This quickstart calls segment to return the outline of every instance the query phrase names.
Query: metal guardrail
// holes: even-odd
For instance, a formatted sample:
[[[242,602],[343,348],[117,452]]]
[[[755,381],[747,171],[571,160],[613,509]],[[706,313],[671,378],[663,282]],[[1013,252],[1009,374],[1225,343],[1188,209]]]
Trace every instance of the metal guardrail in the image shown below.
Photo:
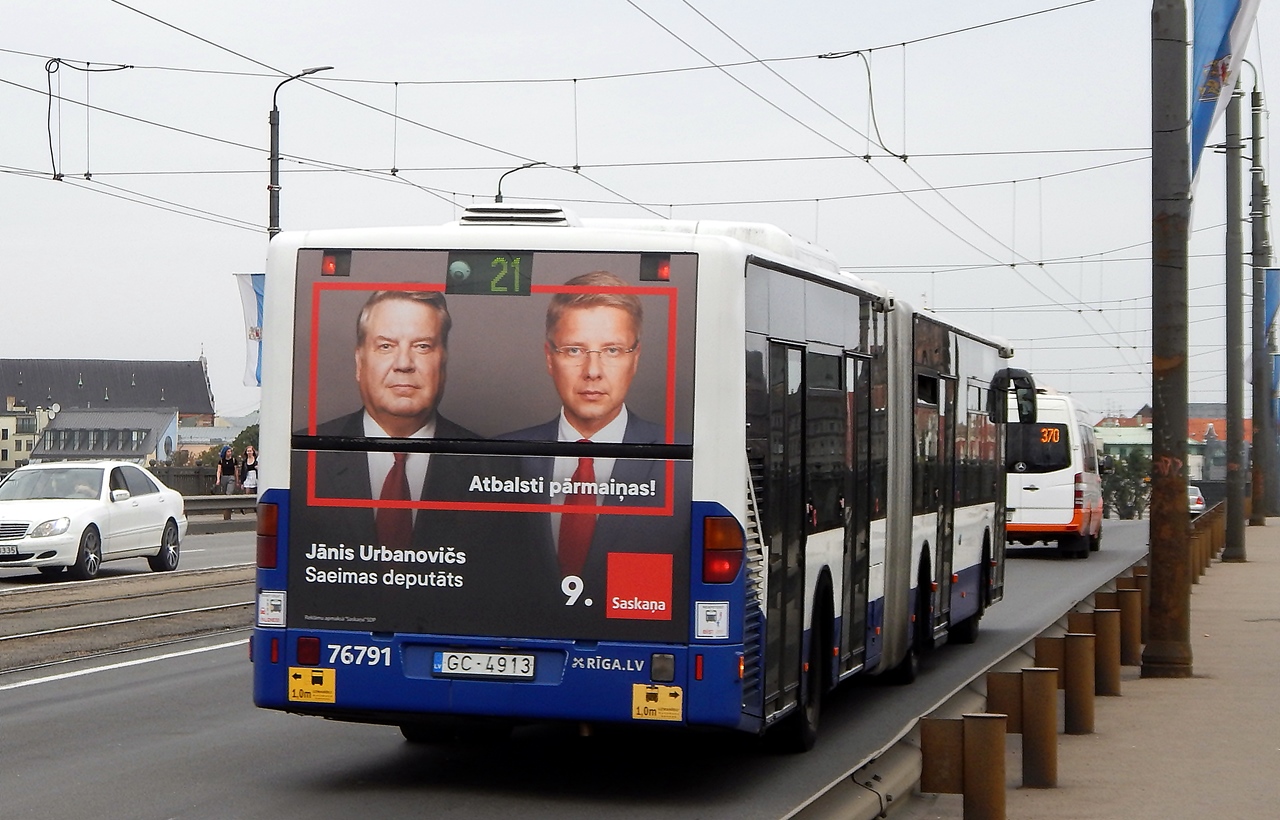
[[[184,496],[184,511],[189,515],[220,513],[230,510],[255,509],[258,500],[252,495],[204,495],[202,496]]]

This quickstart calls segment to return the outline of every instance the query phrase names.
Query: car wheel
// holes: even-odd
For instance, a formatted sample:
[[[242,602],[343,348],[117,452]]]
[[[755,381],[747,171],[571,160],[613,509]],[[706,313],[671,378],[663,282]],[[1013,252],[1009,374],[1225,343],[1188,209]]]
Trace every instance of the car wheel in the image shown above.
[[[96,577],[100,569],[102,561],[101,546],[101,537],[96,527],[91,525],[82,534],[75,564],[69,567],[69,575],[76,580],[88,580]]]
[[[1079,534],[1063,535],[1058,541],[1058,552],[1060,557],[1068,559],[1080,559],[1087,558],[1089,554],[1089,536]]]
[[[148,556],[147,561],[152,571],[159,572],[166,572],[175,570],[179,564],[180,550],[177,527],[171,519],[166,525],[162,535],[162,540],[159,552],[153,556]]]

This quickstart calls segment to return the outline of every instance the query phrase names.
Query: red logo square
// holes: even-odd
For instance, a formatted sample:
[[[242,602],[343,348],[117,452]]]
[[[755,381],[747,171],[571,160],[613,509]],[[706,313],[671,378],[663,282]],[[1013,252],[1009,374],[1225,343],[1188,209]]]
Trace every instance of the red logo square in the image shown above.
[[[607,594],[606,615],[611,619],[652,620],[671,621],[672,615],[673,556],[669,554],[609,553],[607,557],[607,571],[606,590]]]

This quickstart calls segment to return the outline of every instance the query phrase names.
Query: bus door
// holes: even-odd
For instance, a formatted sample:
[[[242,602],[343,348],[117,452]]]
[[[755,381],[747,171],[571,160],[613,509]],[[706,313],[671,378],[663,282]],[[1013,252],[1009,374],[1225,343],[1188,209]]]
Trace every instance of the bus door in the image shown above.
[[[767,547],[767,591],[766,614],[764,714],[768,716],[798,701],[804,615],[804,565],[803,561],[806,503],[804,495],[804,390],[802,349],[770,341],[768,361],[769,429],[768,433],[769,451],[765,481],[764,527]]]
[[[954,483],[951,476],[953,452],[950,417],[954,410],[954,381],[942,378],[934,371],[917,371],[915,414],[916,451],[914,461],[915,486],[914,513],[918,516],[933,516],[936,522],[933,530],[925,534],[930,547],[929,554],[930,568],[937,585],[929,589],[929,579],[923,579],[919,594],[927,596],[931,613],[929,635],[935,635],[939,624],[945,624],[949,602],[952,555],[951,542],[953,525],[951,492]]]
[[[936,548],[939,587],[934,623],[935,630],[948,623],[952,590],[951,580],[953,571],[955,492],[956,487],[955,472],[957,379],[940,377],[941,394],[939,427],[938,476],[938,506]]]
[[[845,361],[846,443],[845,447],[844,570],[845,585],[840,642],[842,650],[840,668],[842,672],[852,671],[865,663],[870,555],[870,507],[871,489],[869,476],[870,450],[870,421],[869,360],[849,357]]]

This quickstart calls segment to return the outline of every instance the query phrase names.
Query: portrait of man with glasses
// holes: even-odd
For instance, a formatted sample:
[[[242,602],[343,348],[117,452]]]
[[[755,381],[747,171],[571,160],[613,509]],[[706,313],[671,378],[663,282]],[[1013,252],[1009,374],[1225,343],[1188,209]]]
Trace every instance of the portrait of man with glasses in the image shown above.
[[[653,444],[665,442],[664,428],[637,415],[626,405],[627,395],[639,366],[643,348],[643,309],[639,297],[623,291],[630,284],[610,272],[598,271],[575,276],[564,285],[582,290],[554,294],[547,309],[543,347],[547,372],[562,404],[560,414],[547,422],[500,436],[506,440],[612,444]],[[663,552],[671,547],[661,530],[672,523],[669,517],[594,513],[595,506],[652,506],[658,498],[639,495],[609,496],[592,492],[558,492],[550,498],[551,504],[565,507],[565,512],[530,514],[529,532],[555,579],[554,590],[560,591],[559,579],[576,576],[582,580],[586,594],[602,597],[607,558],[609,552]],[[584,456],[529,457],[520,475],[543,478],[549,487],[607,486],[614,483],[632,486],[656,486],[661,497],[664,474],[663,460],[596,457]]]

